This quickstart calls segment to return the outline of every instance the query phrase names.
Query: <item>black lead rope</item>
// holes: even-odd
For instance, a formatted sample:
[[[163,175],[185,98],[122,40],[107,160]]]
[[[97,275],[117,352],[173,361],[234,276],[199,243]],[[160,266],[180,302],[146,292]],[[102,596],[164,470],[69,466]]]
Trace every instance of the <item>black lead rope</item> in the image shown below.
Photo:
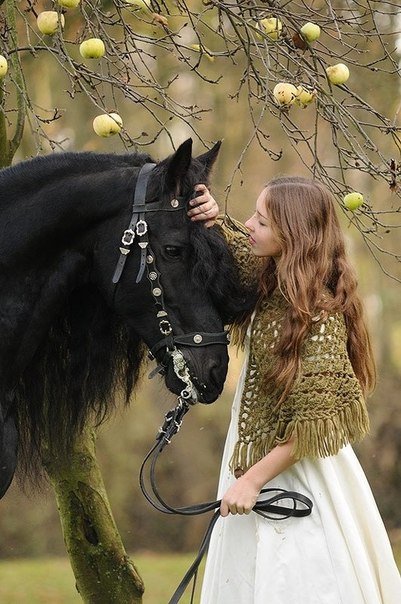
[[[194,582],[191,599],[192,604],[195,588],[195,583],[199,566],[207,550],[213,529],[220,515],[220,500],[175,508],[166,503],[157,489],[155,478],[157,460],[164,449],[171,441],[172,437],[179,431],[184,417],[190,407],[190,403],[180,396],[176,407],[167,412],[164,423],[161,427],[156,437],[156,442],[146,456],[142,464],[139,477],[141,489],[146,499],[154,508],[163,513],[188,516],[198,515],[213,511],[214,512],[202,540],[197,556],[167,604],[177,604],[193,578]],[[282,520],[292,517],[304,517],[310,515],[313,505],[312,501],[307,497],[295,491],[288,491],[278,488],[266,488],[261,491],[262,498],[256,502],[253,511],[262,517],[273,520]],[[149,481],[151,489],[151,494],[145,484],[144,474],[149,462],[150,464]],[[292,507],[277,504],[285,500],[292,500]],[[265,499],[266,494],[272,494]]]

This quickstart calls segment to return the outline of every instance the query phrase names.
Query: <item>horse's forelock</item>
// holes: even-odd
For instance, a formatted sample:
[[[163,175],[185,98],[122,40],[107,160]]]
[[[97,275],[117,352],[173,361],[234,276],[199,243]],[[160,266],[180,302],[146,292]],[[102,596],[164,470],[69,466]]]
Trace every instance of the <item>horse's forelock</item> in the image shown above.
[[[200,288],[206,289],[220,315],[225,323],[235,322],[237,318],[250,310],[253,306],[255,298],[255,292],[241,287],[238,271],[234,258],[227,245],[219,227],[207,228],[201,223],[192,223],[190,229],[191,263],[190,272],[192,285]]]

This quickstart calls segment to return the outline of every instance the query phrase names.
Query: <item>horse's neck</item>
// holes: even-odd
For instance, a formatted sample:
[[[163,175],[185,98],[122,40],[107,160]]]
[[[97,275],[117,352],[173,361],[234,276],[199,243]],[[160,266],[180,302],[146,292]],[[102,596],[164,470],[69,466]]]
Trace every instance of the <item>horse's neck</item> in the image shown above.
[[[0,207],[0,226],[3,234],[0,238],[0,262],[7,267],[15,263],[31,265],[33,260],[35,265],[39,262],[51,262],[54,256],[66,249],[85,243],[90,246],[90,234],[98,224],[121,212],[121,191],[118,196],[115,189],[120,187],[118,174],[114,175],[115,170],[87,175],[83,174],[71,176],[61,174],[54,180],[49,174],[49,181],[38,186],[29,187],[29,181],[24,191],[14,186],[9,187],[7,202]],[[129,183],[125,194],[129,195]]]

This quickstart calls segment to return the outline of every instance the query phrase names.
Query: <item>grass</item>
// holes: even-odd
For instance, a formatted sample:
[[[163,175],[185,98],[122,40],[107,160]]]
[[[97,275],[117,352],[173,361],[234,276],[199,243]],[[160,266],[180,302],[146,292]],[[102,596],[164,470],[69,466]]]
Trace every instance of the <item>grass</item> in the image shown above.
[[[29,559],[0,561],[0,603],[5,604],[83,604],[75,589],[74,578],[68,559],[60,558],[50,558],[46,559]],[[194,559],[194,555],[143,553],[132,557],[145,583],[146,587],[143,604],[166,604],[186,571]],[[401,568],[401,542],[399,541],[394,547],[394,552],[399,568]],[[190,587],[181,601],[182,604],[188,604],[190,597]],[[201,581],[201,572],[198,581],[198,593]]]
[[[24,559],[0,561],[0,604],[82,604],[82,600],[76,592],[74,577],[68,559],[60,558],[41,558],[37,559]],[[175,590],[195,556],[190,554],[183,555],[168,554],[143,553],[132,556],[146,587],[143,604],[166,604]],[[187,604],[190,599],[191,586],[181,600],[182,604]],[[198,592],[201,581],[199,576],[198,583]]]

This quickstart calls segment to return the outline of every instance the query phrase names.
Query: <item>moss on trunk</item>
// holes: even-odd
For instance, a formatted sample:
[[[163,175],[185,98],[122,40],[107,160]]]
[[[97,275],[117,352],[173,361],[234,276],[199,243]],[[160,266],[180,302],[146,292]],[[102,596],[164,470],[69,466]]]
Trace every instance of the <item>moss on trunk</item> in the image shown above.
[[[95,436],[93,431],[88,429],[79,438],[75,444],[72,455],[68,458],[54,456],[50,459],[44,455],[44,464],[55,492],[66,546],[76,580],[76,587],[85,603],[96,604],[141,604],[144,588],[143,583],[135,567],[127,555],[113,518],[101,474],[95,456]]]

